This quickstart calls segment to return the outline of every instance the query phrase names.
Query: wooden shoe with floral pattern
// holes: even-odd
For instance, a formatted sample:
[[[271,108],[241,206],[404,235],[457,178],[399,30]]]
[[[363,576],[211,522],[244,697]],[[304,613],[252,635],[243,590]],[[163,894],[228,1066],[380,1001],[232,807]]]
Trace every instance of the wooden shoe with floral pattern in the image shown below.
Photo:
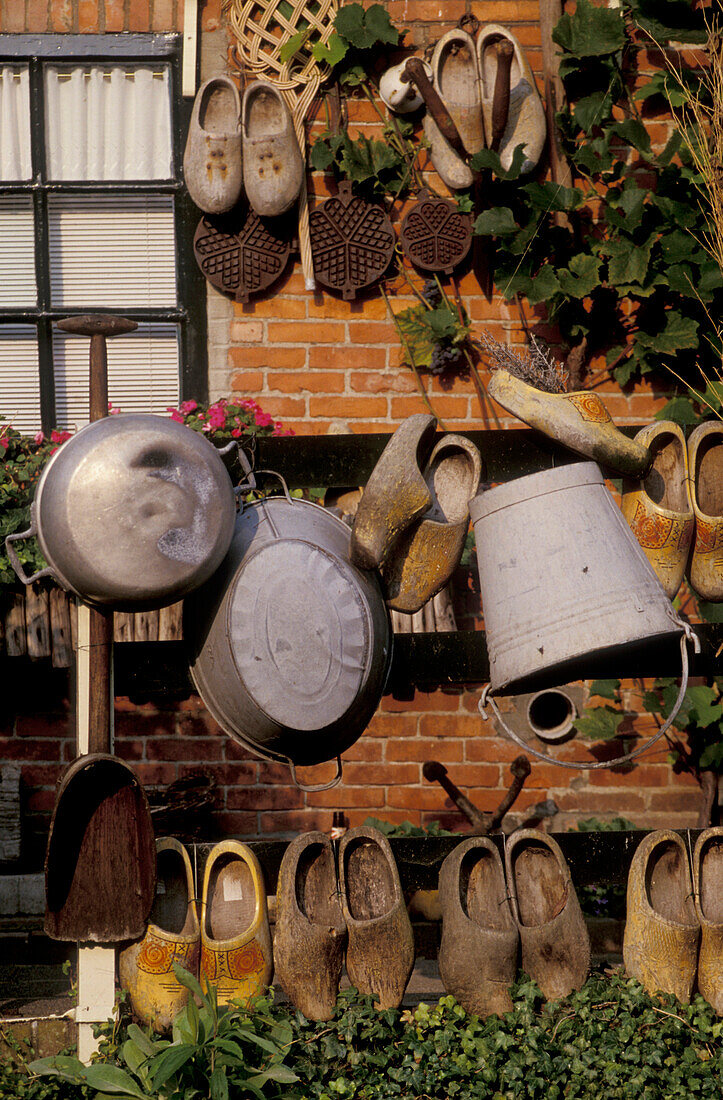
[[[623,945],[623,956],[627,973],[638,980],[649,993],[661,992],[674,994],[682,1003],[689,1003],[696,978],[700,926],[695,909],[688,856],[684,842],[676,832],[662,829],[646,836],[634,854],[628,876],[626,921]]]
[[[202,902],[200,981],[202,986],[215,986],[219,1005],[233,1001],[246,1002],[258,995],[270,984],[273,973],[273,962],[265,886],[260,865],[250,848],[236,840],[226,840],[216,845],[209,854],[204,873]]]
[[[723,601],[723,424],[718,420],[701,423],[694,430],[688,440],[688,462],[690,473],[691,488],[690,492],[696,525],[696,536],[690,560],[688,574],[691,585],[704,600],[715,602]]]
[[[689,490],[687,448],[682,428],[672,421],[659,421],[645,427],[633,438],[651,451],[652,465],[645,478],[638,481],[624,479],[621,506],[624,516],[670,599],[674,598],[682,582],[695,529],[695,522]]]
[[[170,1030],[175,1017],[189,1001],[189,990],[179,982],[173,970],[174,962],[197,977],[199,957],[199,929],[192,869],[187,851],[181,843],[173,838],[160,838],[156,841],[157,863],[156,893],[146,932],[143,938],[120,951],[118,967],[121,986],[129,992],[131,1006],[135,1015],[143,1024],[161,1032]]]

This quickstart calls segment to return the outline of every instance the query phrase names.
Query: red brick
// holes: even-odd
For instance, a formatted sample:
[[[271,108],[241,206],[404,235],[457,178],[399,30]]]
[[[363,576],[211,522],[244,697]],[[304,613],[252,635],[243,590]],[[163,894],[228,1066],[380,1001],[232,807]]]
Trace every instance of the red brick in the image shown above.
[[[234,391],[241,391],[247,393],[257,393],[262,390],[264,383],[264,377],[262,371],[242,371],[235,374],[232,379],[231,386]]]
[[[220,738],[192,739],[160,738],[158,739],[149,739],[146,744],[146,755],[150,760],[197,761],[202,764],[208,761],[221,760],[222,750]]]
[[[306,413],[306,398],[279,397],[263,395],[263,407],[264,411],[275,417],[280,418],[304,417]]]
[[[310,348],[309,357],[309,365],[311,369],[336,369],[340,370],[355,369],[383,369],[386,364],[386,350],[382,348],[344,345],[322,347],[318,343]]]
[[[52,761],[60,759],[60,744],[57,739],[33,740],[29,738],[23,740],[11,739],[0,739],[0,760],[9,761]]]
[[[384,745],[381,740],[366,737],[362,737],[353,745],[344,751],[342,760],[344,765],[349,761],[380,761],[383,755]]]
[[[396,326],[390,322],[371,322],[364,320],[351,320],[349,326],[350,340],[353,345],[362,344],[385,344],[397,346],[398,340]]]
[[[408,394],[416,389],[416,383],[410,374],[395,372],[388,372],[382,373],[371,371],[359,371],[352,373],[350,380],[350,387],[355,392],[383,394],[403,392]]]
[[[29,795],[26,804],[27,810],[32,813],[49,812],[53,810],[55,805],[56,795],[54,790],[48,790],[42,789],[35,791]]]
[[[25,31],[26,27],[25,22],[25,9],[22,0],[6,0],[2,7],[2,31],[7,32],[16,33]]]
[[[606,811],[618,814],[625,814],[633,812],[639,813],[645,811],[645,801],[640,794],[627,791],[623,792],[619,791],[609,792],[597,791],[577,791],[571,790],[556,795],[555,800],[560,810],[574,810],[594,815],[601,811]]]
[[[456,417],[460,419],[467,419],[469,404],[469,398],[461,396],[439,396],[435,395],[432,402],[435,415],[442,418]],[[424,404],[421,397],[415,397],[411,396],[391,397],[391,417],[401,419],[419,412],[427,412],[428,410]]]
[[[22,766],[22,782],[25,787],[39,787],[48,786],[55,787],[64,770],[64,765],[59,762],[48,764],[26,765]]]
[[[161,737],[175,734],[177,726],[175,716],[171,714],[159,714],[147,715],[122,713],[115,716],[115,734],[116,738],[133,737]],[[192,728],[191,723],[201,720],[183,717],[178,724],[179,728]]]
[[[117,32],[123,32],[125,25],[125,7],[124,0],[104,0],[105,26],[106,33]],[[53,0],[53,6],[54,8],[58,0]]]
[[[419,729],[421,737],[474,737],[480,734],[480,721],[471,716],[457,714],[452,720],[445,715],[437,715],[430,714],[421,716]]]
[[[416,734],[418,721],[415,716],[407,714],[385,715],[376,712],[365,732],[366,736],[386,738],[412,737]]]
[[[376,763],[362,762],[357,762],[344,765],[344,781],[353,784],[376,784],[385,786],[405,784],[418,784],[421,780],[421,771],[419,763],[383,762]]]
[[[306,810],[302,811],[291,811],[261,812],[260,817],[260,832],[267,834],[271,833],[282,834],[295,833],[317,829],[328,832],[331,828],[332,818],[331,811],[325,810],[321,811]]]
[[[277,320],[305,319],[307,315],[306,300],[297,298],[285,298],[277,295],[267,300],[252,300],[241,307],[235,305],[235,312],[242,308],[242,315],[249,317],[269,318]]]
[[[408,702],[397,700],[390,696],[385,696],[382,701],[381,710],[395,712],[450,712],[459,710],[459,694],[438,691],[428,692],[417,690],[414,694],[412,702]]]
[[[215,764],[213,768],[213,775],[219,785],[223,787],[247,786],[258,782],[258,763],[250,759],[249,761]]]
[[[141,782],[145,786],[167,786],[178,778],[178,770],[177,765],[165,762],[151,763],[141,761],[133,763],[133,769]]]
[[[316,393],[342,393],[345,388],[345,380],[344,375],[336,371],[296,372],[292,371],[280,372],[270,372],[267,379],[268,389],[272,391],[277,390],[287,393],[309,392]]]
[[[49,5],[48,0],[28,0],[27,4],[26,27],[27,32],[34,33],[43,33],[48,30],[49,18]],[[15,0],[19,7],[20,0]]]
[[[385,787],[364,786],[352,787],[345,784],[326,791],[308,792],[306,796],[306,802],[311,807],[327,807],[333,810],[339,809],[364,808],[377,811],[385,807]]]
[[[150,30],[150,0],[130,0],[128,24],[128,30],[138,32],[146,32]]]
[[[327,295],[318,294],[311,298],[307,299],[309,317],[346,319],[353,321],[356,317],[365,321],[386,319],[388,315],[386,305],[383,298],[359,298],[348,301]]]
[[[223,811],[215,814],[214,818],[219,835],[224,837],[237,836],[254,837],[258,831],[258,818],[256,813],[231,812]]]
[[[357,397],[340,397],[322,398],[310,397],[309,402],[309,414],[313,416],[342,417],[382,417],[386,416],[387,403],[385,398]]]
[[[500,767],[491,763],[467,764],[456,764],[449,767],[449,776],[457,786],[468,787],[494,788],[496,792],[500,785]]]
[[[603,769],[590,772],[588,782],[596,786],[607,786],[640,788],[641,787],[667,787],[670,782],[670,770],[668,764],[638,764],[626,769],[624,765],[614,769]]]
[[[270,367],[277,369],[301,369],[306,365],[306,348],[260,347],[249,347],[237,348],[231,347],[229,351],[229,361],[231,365],[239,368]],[[236,389],[235,381],[232,380],[232,388]]]
[[[441,789],[432,787],[423,789],[411,787],[390,788],[387,797],[390,808],[398,808],[411,809],[416,811],[449,809],[452,804]]]
[[[79,0],[78,9],[78,25],[80,33],[97,33],[99,30],[99,19],[98,0]]]
[[[152,30],[156,32],[171,32],[176,30],[174,14],[175,4],[174,0],[153,0],[153,9]]]
[[[691,789],[683,791],[652,792],[648,799],[648,807],[650,811],[679,812],[689,811],[696,812],[701,808],[703,798],[702,793]]]
[[[298,809],[303,805],[303,795],[296,787],[289,787],[271,786],[267,787],[255,786],[236,790],[232,789],[227,792],[226,803],[227,809],[247,811],[251,810]]]
[[[342,343],[345,338],[345,327],[342,323],[326,322],[319,321],[315,322],[273,322],[269,321],[267,328],[269,342],[295,344],[306,343],[314,345],[318,343]]]
[[[18,715],[15,729],[16,735],[22,737],[47,738],[55,738],[66,735],[69,730],[69,721],[67,717],[40,715]]]
[[[116,740],[114,744],[114,754],[124,760],[135,762],[142,760],[145,754],[145,743],[139,740],[135,741],[126,739]]]
[[[403,739],[390,738],[386,741],[385,754],[386,759],[390,761],[421,761],[437,760],[444,762],[462,761],[463,757],[465,742],[461,739],[444,738],[424,739],[416,737]]]

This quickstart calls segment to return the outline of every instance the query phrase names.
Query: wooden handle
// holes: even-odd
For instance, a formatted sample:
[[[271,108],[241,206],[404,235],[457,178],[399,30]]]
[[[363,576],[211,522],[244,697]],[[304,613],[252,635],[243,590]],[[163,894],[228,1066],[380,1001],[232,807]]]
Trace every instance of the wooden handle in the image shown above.
[[[466,163],[469,156],[458,130],[441,98],[430,82],[422,62],[417,58],[410,58],[407,62],[400,78],[404,82],[411,82],[416,86],[436,124],[445,139]]]
[[[423,766],[423,773],[425,780],[438,782],[450,798],[475,829],[486,831],[486,819],[484,814],[465,796],[459,790],[449,777],[443,765],[435,761],[427,761]]]
[[[493,151],[497,151],[505,131],[509,115],[511,66],[514,55],[514,46],[508,39],[503,39],[497,46],[496,52],[497,60],[497,66],[492,109],[492,130],[490,147]]]

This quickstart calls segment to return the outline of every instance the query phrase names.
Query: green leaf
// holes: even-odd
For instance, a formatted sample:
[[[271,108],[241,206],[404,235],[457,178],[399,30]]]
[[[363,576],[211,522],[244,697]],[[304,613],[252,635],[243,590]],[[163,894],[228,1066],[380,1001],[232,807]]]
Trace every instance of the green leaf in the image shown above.
[[[446,306],[443,305],[432,310],[428,310],[424,319],[431,329],[435,342],[438,342],[453,338],[457,333],[458,321]]]
[[[589,689],[591,695],[595,695],[612,700],[616,699],[620,690],[621,682],[619,679],[599,679],[592,682]]]
[[[281,1064],[274,1064],[267,1068],[260,1074],[252,1079],[256,1081],[262,1080],[271,1080],[285,1084],[290,1084],[300,1079],[288,1066]]]
[[[339,9],[334,22],[335,29],[350,45],[363,49],[373,44],[374,38],[367,29],[365,24],[364,9],[360,3],[348,3]]]
[[[690,716],[697,726],[701,728],[706,728],[715,722],[720,722],[723,718],[723,708],[715,691],[711,688],[704,685],[697,685],[687,689],[685,698]]]
[[[640,152],[646,155],[650,153],[650,137],[644,125],[637,119],[629,118],[614,124],[611,128],[612,132],[616,134],[633,147]]]
[[[626,38],[622,9],[611,9],[594,7],[588,0],[578,0],[574,16],[565,13],[555,27],[552,33],[553,41],[564,50],[578,58],[602,56],[614,53],[624,46]]]
[[[692,318],[683,316],[678,310],[669,310],[665,315],[665,325],[662,331],[656,334],[640,331],[637,337],[638,344],[664,354],[676,354],[680,349],[689,348],[697,348],[699,343],[698,330],[698,323]]]
[[[209,1096],[211,1100],[228,1100],[229,1096],[228,1080],[224,1067],[216,1067],[209,1078],[210,1090]]]
[[[589,254],[579,253],[571,258],[568,269],[561,269],[557,271],[557,275],[561,291],[565,294],[575,298],[584,298],[591,294],[594,289],[600,285],[600,261]]]
[[[399,32],[392,22],[390,17],[384,5],[376,3],[366,9],[365,21],[368,32],[374,36],[376,43],[395,45],[399,42]]]
[[[535,304],[546,301],[561,290],[554,266],[549,263],[545,263],[531,281],[530,288],[528,289],[527,296],[531,304]]]
[[[281,61],[285,63],[291,60],[297,52],[301,50],[308,40],[312,32],[312,28],[308,27],[299,31],[288,39],[279,49],[279,56]]]
[[[29,1073],[41,1076],[58,1076],[78,1084],[84,1082],[86,1066],[76,1057],[59,1055],[35,1060],[28,1064]]]
[[[597,91],[578,100],[573,109],[573,116],[578,125],[587,134],[609,117],[613,104],[612,96],[606,91]]]
[[[309,155],[309,159],[312,169],[319,171],[325,171],[330,168],[334,161],[334,154],[325,140],[321,138],[317,138],[311,148]]]
[[[348,52],[348,46],[336,32],[332,32],[326,44],[320,42],[312,44],[311,51],[314,60],[320,63],[325,63],[331,68],[339,64],[346,56]]]
[[[195,1044],[189,1043],[173,1044],[160,1054],[154,1057],[149,1064],[149,1072],[154,1089],[158,1090],[164,1084],[195,1055],[197,1048]]]
[[[205,1004],[207,999],[197,979],[185,968],[174,962],[172,968],[177,980],[180,984],[188,989]]]
[[[504,237],[516,234],[519,228],[509,207],[495,207],[484,211],[475,219],[474,228],[474,233],[481,236]]]
[[[588,709],[583,715],[577,718],[574,724],[576,730],[584,737],[594,740],[609,740],[617,736],[618,727],[625,717],[624,713],[607,706]]]
[[[603,251],[608,257],[608,282],[614,286],[625,284],[627,288],[630,284],[642,284],[647,273],[653,242],[652,238],[643,244],[637,246],[628,240],[607,241],[603,247]]]
[[[689,397],[680,396],[670,399],[655,415],[655,418],[661,420],[671,420],[683,427],[696,424],[699,418],[692,400]]]
[[[90,1087],[109,1094],[131,1097],[135,1100],[146,1100],[147,1094],[130,1075],[118,1067],[112,1065],[94,1064],[85,1068],[85,1081]]]

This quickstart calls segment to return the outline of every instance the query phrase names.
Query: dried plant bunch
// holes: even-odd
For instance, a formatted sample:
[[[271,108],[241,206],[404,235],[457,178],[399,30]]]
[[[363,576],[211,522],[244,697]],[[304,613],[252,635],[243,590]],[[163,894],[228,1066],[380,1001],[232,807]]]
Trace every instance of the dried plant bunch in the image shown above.
[[[486,332],[482,332],[475,340],[487,360],[491,370],[503,368],[515,377],[545,392],[558,393],[567,391],[568,373],[563,364],[555,360],[548,349],[532,335],[528,347],[521,353],[500,342]]]

